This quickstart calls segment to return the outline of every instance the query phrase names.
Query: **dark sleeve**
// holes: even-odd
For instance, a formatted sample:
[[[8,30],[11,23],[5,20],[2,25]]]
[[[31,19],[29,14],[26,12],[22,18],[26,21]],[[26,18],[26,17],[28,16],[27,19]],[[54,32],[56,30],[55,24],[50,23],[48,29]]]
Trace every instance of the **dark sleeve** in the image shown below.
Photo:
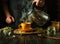
[[[8,0],[0,0],[1,3],[3,4],[8,3]]]

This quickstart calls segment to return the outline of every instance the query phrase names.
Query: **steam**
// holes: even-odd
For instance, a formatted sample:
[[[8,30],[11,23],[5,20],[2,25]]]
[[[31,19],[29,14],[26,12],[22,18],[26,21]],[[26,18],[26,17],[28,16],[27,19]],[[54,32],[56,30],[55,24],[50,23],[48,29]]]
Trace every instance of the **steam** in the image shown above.
[[[33,6],[32,1],[28,1],[30,2],[26,1],[27,3],[26,5],[25,3],[25,8],[23,8],[22,12],[22,16],[20,20],[20,21],[25,22],[32,22],[31,17],[32,16],[34,15],[32,13],[31,15],[33,8]]]

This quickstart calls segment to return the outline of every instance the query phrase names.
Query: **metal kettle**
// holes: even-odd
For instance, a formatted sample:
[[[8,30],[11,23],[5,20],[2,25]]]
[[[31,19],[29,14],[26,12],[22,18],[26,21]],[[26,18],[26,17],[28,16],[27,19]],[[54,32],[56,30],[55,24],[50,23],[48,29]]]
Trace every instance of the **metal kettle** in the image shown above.
[[[33,14],[34,15],[30,18],[33,18],[31,20],[35,22],[37,25],[42,26],[48,21],[49,21],[49,15],[43,11],[39,10],[38,9],[34,7]]]

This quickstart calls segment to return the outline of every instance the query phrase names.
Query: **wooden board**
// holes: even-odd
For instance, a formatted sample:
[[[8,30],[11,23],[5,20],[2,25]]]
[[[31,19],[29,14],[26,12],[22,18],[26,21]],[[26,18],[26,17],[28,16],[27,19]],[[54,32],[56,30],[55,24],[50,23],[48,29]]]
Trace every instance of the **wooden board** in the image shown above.
[[[16,29],[16,30],[13,31],[14,34],[35,34],[42,33],[42,31],[33,31],[27,32]]]

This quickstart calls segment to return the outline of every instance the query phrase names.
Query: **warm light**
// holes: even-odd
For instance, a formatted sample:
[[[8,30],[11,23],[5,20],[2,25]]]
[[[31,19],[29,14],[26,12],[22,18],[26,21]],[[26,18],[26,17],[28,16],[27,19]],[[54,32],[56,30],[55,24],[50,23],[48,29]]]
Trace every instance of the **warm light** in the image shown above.
[[[26,26],[26,23],[21,23],[21,27],[23,31],[24,30]]]
[[[21,23],[21,30],[26,31],[30,31],[32,29],[31,26],[31,22],[25,22]]]

